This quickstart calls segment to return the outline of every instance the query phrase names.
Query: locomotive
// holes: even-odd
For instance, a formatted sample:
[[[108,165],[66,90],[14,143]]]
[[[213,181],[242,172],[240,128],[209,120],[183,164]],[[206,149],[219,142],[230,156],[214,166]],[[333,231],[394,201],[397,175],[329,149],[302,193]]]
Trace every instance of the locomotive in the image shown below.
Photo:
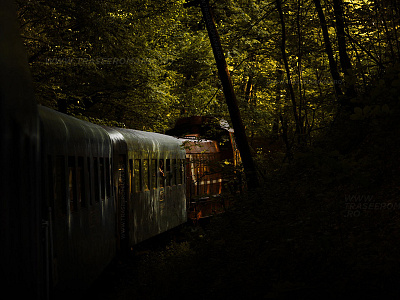
[[[1,198],[0,215],[0,268],[2,292],[16,298],[43,299],[58,299],[66,290],[81,290],[95,280],[118,252],[128,250],[141,242],[186,222],[188,217],[199,217],[199,212],[208,215],[220,209],[214,204],[203,205],[204,200],[217,199],[224,185],[219,172],[211,172],[210,162],[214,162],[237,155],[236,149],[224,151],[233,139],[230,131],[223,128],[223,136],[231,137],[226,144],[210,139],[195,139],[197,119],[191,119],[193,136],[179,134],[180,125],[188,121],[179,121],[169,135],[95,125],[36,104],[25,51],[19,36],[13,0],[4,0],[0,7],[0,50],[0,184]]]
[[[234,131],[229,126],[227,121],[218,119],[210,116],[194,116],[179,119],[176,123],[174,128],[166,131],[166,134],[172,135],[178,137],[183,143],[186,153],[186,172],[187,204],[188,218],[192,220],[197,221],[225,211],[230,204],[228,197],[221,197],[221,195],[226,194],[229,182],[236,181],[240,181],[240,172],[238,167],[241,163],[240,154],[236,146],[234,139]],[[231,167],[228,173],[223,167],[230,163]]]

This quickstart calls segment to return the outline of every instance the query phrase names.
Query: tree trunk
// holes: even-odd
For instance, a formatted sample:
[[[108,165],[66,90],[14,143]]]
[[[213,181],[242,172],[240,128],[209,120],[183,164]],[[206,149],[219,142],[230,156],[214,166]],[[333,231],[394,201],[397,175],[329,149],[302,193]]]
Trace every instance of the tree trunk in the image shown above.
[[[292,107],[296,125],[296,133],[301,135],[302,127],[300,123],[300,119],[297,112],[297,106],[294,92],[293,87],[291,80],[291,76],[287,58],[286,51],[286,32],[284,18],[282,9],[281,0],[277,0],[276,3],[277,9],[279,14],[282,31],[282,33],[281,46],[280,46],[286,72],[288,84],[289,91],[292,104]]]
[[[343,4],[342,0],[333,0],[333,5],[336,24],[337,36],[339,52],[340,59],[340,63],[344,74],[349,75],[352,68],[351,62],[347,52],[346,41],[345,27],[344,20],[343,8]],[[343,100],[343,104],[347,105],[351,103],[349,98],[356,96],[356,92],[354,84],[350,84],[347,89],[345,95],[347,96]]]
[[[241,157],[246,175],[247,185],[249,189],[256,189],[259,185],[257,174],[255,166],[250,149],[240,113],[229,72],[222,48],[220,40],[209,4],[208,0],[199,0],[203,16],[209,36],[214,55],[216,62],[226,101],[235,133],[235,138]]]
[[[330,69],[331,74],[333,81],[336,97],[339,102],[342,101],[343,92],[340,87],[341,79],[340,75],[337,68],[337,65],[334,58],[332,47],[330,40],[326,20],[322,8],[320,0],[313,0],[317,11],[320,22],[324,40],[325,48],[328,58]]]

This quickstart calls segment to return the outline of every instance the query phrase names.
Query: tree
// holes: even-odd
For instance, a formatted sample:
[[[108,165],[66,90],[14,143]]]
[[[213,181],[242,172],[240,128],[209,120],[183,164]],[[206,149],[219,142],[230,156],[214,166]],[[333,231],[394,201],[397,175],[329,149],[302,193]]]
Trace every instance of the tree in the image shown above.
[[[339,53],[341,66],[345,76],[349,76],[352,69],[352,65],[349,57],[347,51],[347,47],[345,30],[345,26],[343,10],[343,4],[342,0],[333,0],[333,5],[336,23],[337,37]],[[354,84],[350,83],[348,86],[345,94],[347,98],[343,98],[342,104],[346,105],[350,105],[350,98],[355,97],[356,95]]]
[[[277,0],[276,2],[276,6],[279,14],[280,22],[282,30],[282,39],[280,47],[281,51],[287,78],[287,83],[292,103],[293,114],[295,121],[296,131],[297,135],[302,133],[302,126],[300,123],[300,119],[297,112],[297,105],[293,87],[292,82],[286,51],[286,29],[284,17],[283,13],[282,8],[281,0]]]
[[[167,69],[171,51],[170,43],[177,42],[169,38],[180,25],[173,20],[178,11],[179,3],[174,4],[159,2],[157,6],[149,2],[130,0],[114,3],[110,1],[101,3],[91,0],[83,1],[56,1],[48,2],[19,0],[19,14],[23,38],[28,49],[32,69],[38,94],[39,103],[55,108],[63,108],[67,112],[78,116],[84,115],[100,119],[109,119],[124,123],[128,126],[140,129],[163,131],[168,127],[168,121],[162,113],[175,101],[175,96],[170,93],[170,87],[174,85],[174,73]]]
[[[245,131],[242,121],[236,98],[231,79],[222,48],[219,36],[217,31],[215,25],[211,10],[209,5],[208,0],[199,0],[199,2],[210,40],[220,78],[231,119],[232,124],[235,131],[235,139],[240,153],[244,168],[248,189],[256,189],[259,185],[257,174]]]
[[[329,35],[326,21],[324,13],[321,4],[320,0],[313,0],[317,11],[320,22],[324,40],[325,48],[326,53],[329,61],[330,71],[332,78],[336,96],[340,102],[343,95],[341,88],[340,89],[341,78],[338,71],[336,62],[334,56],[332,47]]]

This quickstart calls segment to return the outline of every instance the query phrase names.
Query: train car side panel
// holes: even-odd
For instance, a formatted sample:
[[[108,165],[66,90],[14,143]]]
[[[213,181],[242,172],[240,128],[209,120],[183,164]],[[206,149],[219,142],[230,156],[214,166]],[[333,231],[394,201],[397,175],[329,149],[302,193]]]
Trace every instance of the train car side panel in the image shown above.
[[[43,127],[43,150],[48,161],[49,175],[47,190],[49,197],[48,201],[52,210],[52,228],[54,244],[52,263],[54,272],[54,284],[61,290],[66,287],[73,289],[78,289],[86,286],[100,274],[103,269],[115,255],[115,212],[113,191],[111,184],[112,149],[109,136],[103,128],[62,114],[43,107],[39,109]]]
[[[181,224],[186,222],[186,205],[185,188],[183,184],[177,185],[171,181],[173,176],[172,167],[172,161],[183,160],[185,156],[185,152],[181,147],[181,142],[177,139],[159,134],[119,128],[115,129],[122,134],[127,144],[128,150],[127,154],[128,162],[127,169],[128,167],[129,196],[128,200],[129,223],[128,228],[130,240],[130,248],[142,241]]]

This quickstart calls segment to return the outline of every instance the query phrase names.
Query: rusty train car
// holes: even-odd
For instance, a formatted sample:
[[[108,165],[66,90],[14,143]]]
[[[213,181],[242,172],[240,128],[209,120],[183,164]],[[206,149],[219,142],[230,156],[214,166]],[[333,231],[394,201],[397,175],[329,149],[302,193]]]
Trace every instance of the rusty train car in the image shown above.
[[[188,219],[197,220],[208,217],[223,212],[230,203],[227,197],[220,197],[226,190],[228,183],[233,180],[237,180],[240,176],[239,172],[235,169],[241,162],[240,155],[234,140],[234,132],[225,120],[219,120],[215,117],[199,116],[195,116],[180,119],[176,122],[175,127],[165,133],[179,138],[183,143],[186,153],[186,179]],[[226,171],[225,164],[231,164],[229,175]]]

